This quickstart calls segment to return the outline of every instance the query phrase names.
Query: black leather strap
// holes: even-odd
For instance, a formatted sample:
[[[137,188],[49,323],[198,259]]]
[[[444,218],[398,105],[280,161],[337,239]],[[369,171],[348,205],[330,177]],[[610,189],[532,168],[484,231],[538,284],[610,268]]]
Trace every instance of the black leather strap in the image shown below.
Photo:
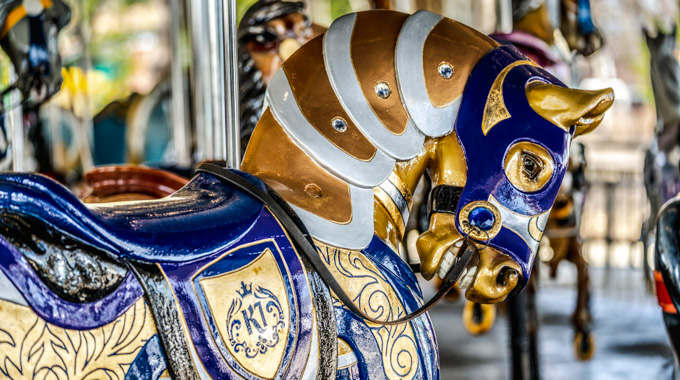
[[[390,321],[377,320],[370,317],[359,310],[321,259],[306,229],[290,207],[279,197],[271,195],[239,175],[223,167],[213,164],[202,164],[196,171],[210,174],[219,178],[228,184],[234,186],[262,202],[274,215],[284,227],[298,249],[309,261],[327,286],[350,311],[359,317],[377,324],[392,325],[405,323],[419,316],[427,311],[449,292],[462,275],[468,263],[477,249],[474,244],[470,244],[456,260],[447,274],[439,291],[427,302],[423,306],[401,318]],[[269,193],[276,194],[270,188]]]
[[[447,185],[440,185],[433,188],[430,197],[430,214],[435,213],[443,213],[456,214],[458,204],[463,188],[462,187]]]

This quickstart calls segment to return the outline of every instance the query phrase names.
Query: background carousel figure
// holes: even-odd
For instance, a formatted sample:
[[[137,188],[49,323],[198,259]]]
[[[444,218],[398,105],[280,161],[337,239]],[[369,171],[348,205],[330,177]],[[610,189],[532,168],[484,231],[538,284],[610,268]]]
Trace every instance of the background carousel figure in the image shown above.
[[[27,130],[28,142],[32,143],[32,148],[21,152],[14,152],[15,159],[13,163],[15,168],[22,168],[30,157],[29,152],[33,153],[37,168],[41,172],[56,175],[52,168],[49,151],[45,138],[39,111],[40,106],[61,89],[62,82],[61,65],[57,42],[58,32],[69,23],[71,16],[70,8],[61,0],[13,0],[0,3],[0,45],[12,63],[16,76],[13,82],[1,92],[0,112],[3,120],[0,120],[5,143],[9,142],[5,117],[9,112],[20,111],[14,121],[16,127]],[[2,154],[3,170],[9,169],[11,144],[7,144]],[[22,97],[17,101],[4,102],[5,95],[9,94],[14,90],[20,91]],[[19,141],[14,137],[15,151],[24,146],[24,137]]]
[[[266,88],[271,78],[285,60],[307,41],[322,32],[323,28],[313,25],[304,13],[305,3],[301,1],[296,2],[277,0],[257,0],[245,13],[239,24],[238,33],[239,88],[241,131],[241,148],[244,152],[253,131],[263,111]]]

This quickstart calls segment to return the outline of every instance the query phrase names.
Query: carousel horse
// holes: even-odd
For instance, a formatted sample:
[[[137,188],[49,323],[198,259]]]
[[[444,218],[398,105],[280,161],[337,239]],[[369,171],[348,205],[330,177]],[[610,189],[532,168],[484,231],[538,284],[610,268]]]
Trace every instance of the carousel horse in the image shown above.
[[[558,266],[565,260],[575,264],[577,271],[577,300],[575,310],[571,318],[571,322],[574,327],[574,348],[577,358],[584,360],[590,359],[594,353],[594,337],[592,333],[592,326],[593,320],[590,305],[590,284],[588,270],[588,265],[583,256],[582,249],[582,244],[579,234],[581,217],[588,186],[585,176],[586,163],[585,148],[582,144],[574,144],[570,153],[570,160],[568,170],[547,223],[544,235],[548,240],[553,253],[552,257],[547,262],[552,279],[556,277]]]
[[[674,359],[673,379],[680,379],[679,357],[680,347],[680,314],[677,310],[680,306],[680,255],[680,240],[677,235],[680,230],[680,199],[676,196],[662,206],[658,215],[656,227],[655,262],[654,276],[658,303],[661,308],[664,322],[670,341]]]
[[[272,77],[286,59],[303,44],[321,31],[309,21],[308,17],[304,13],[304,1],[293,2],[277,0],[259,0],[246,11],[240,22],[238,32],[240,123],[241,146],[244,152],[254,128],[262,115],[266,87]]]
[[[500,42],[514,45],[530,58],[563,80],[568,80],[571,76],[571,69],[569,65],[572,52],[584,56],[589,56],[601,48],[604,43],[604,39],[593,23],[590,7],[590,0],[560,0],[558,9],[550,11],[548,3],[544,0],[512,0],[513,16],[513,30],[509,33],[496,33],[491,36]],[[553,20],[552,13],[559,14],[558,20]]]
[[[71,14],[69,7],[61,0],[11,0],[0,3],[0,45],[8,56],[17,74],[16,80],[0,93],[1,97],[16,89],[21,92],[22,98],[21,103],[8,105],[0,101],[0,114],[19,106],[23,108],[24,120],[18,122],[28,124],[28,135],[31,142],[39,170],[48,173],[53,172],[38,111],[40,106],[60,89],[62,80],[60,58],[57,47],[57,33],[69,23]]]
[[[3,95],[13,88],[21,91],[26,106],[34,106],[43,102],[59,90],[62,82],[60,57],[57,48],[57,33],[70,22],[70,8],[61,0],[9,0],[0,5],[0,45],[9,57],[17,73],[17,80],[3,91]]]
[[[644,254],[645,276],[651,284],[652,271],[648,266],[648,255],[649,247],[653,246],[653,239],[658,213],[664,203],[680,192],[680,111],[680,64],[675,56],[676,48],[676,27],[674,26],[669,33],[659,29],[654,36],[650,32],[645,32],[647,45],[650,53],[650,70],[652,86],[657,114],[655,137],[645,155],[643,170],[646,194],[650,207],[649,215],[642,225],[641,238],[644,244]]]
[[[438,351],[431,322],[425,312],[437,299],[424,303],[415,275],[396,252],[410,208],[410,193],[428,169],[437,195],[428,230],[419,236],[417,246],[425,279],[445,271],[448,289],[462,277],[468,284],[466,298],[490,304],[521,290],[528,279],[546,220],[566,171],[571,139],[596,128],[613,102],[613,90],[585,91],[570,89],[517,51],[450,19],[423,10],[411,15],[390,11],[366,11],[337,18],[326,33],[300,47],[271,79],[266,95],[267,106],[251,137],[240,171],[205,164],[180,191],[162,199],[84,205],[67,190],[46,177],[30,174],[0,175],[0,373],[8,377],[79,377],[158,378],[166,369],[172,378],[295,378],[406,379],[439,377]]]
[[[676,47],[676,26],[668,34],[659,29],[655,36],[645,32],[651,60],[651,77],[657,113],[657,124],[654,139],[650,148],[645,154],[644,169],[645,188],[650,207],[650,216],[642,225],[642,238],[645,249],[645,275],[653,272],[653,281],[658,301],[674,354],[674,379],[680,379],[680,369],[678,365],[680,346],[680,314],[678,310],[680,298],[680,284],[678,277],[679,243],[677,234],[678,228],[678,194],[680,187],[679,155],[680,151],[680,114],[677,109],[680,102],[680,65],[675,55]],[[648,247],[653,244],[655,248],[654,263],[654,271],[647,269],[647,257]],[[656,242],[652,240],[656,231]]]

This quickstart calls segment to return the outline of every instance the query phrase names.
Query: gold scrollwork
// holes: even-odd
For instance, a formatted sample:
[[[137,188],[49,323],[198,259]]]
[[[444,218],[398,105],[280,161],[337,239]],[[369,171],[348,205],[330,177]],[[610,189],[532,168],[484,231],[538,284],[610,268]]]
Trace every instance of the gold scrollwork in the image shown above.
[[[337,280],[359,309],[367,315],[375,319],[384,320],[394,320],[406,314],[404,309],[395,291],[377,267],[359,251],[347,250],[334,247],[315,241],[318,251]],[[409,323],[394,325],[383,325],[366,322],[378,344],[382,357],[384,367],[387,378],[391,380],[402,379],[412,379],[416,375],[419,363],[414,331]],[[341,305],[340,301],[334,295],[334,305]]]
[[[58,380],[77,379],[81,380],[108,379],[123,379],[128,368],[144,345],[156,332],[151,313],[144,300],[140,299],[122,315],[107,325],[95,329],[82,331],[66,329],[49,324],[35,314],[30,308],[0,299],[0,378],[17,379],[43,379]]]

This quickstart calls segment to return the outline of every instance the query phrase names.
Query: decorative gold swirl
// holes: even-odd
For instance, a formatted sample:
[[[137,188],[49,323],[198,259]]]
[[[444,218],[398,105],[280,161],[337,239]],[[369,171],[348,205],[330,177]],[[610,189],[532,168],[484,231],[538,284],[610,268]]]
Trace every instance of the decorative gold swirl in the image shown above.
[[[485,135],[497,124],[501,121],[510,118],[510,114],[505,105],[503,94],[503,87],[504,79],[512,68],[521,65],[537,66],[534,62],[526,60],[520,60],[511,63],[503,69],[495,79],[489,92],[484,110],[482,125],[482,130]]]
[[[123,380],[129,367],[143,346],[156,332],[151,313],[144,300],[140,299],[121,316],[105,326],[91,330],[81,331],[60,328],[45,322],[28,307],[5,301],[0,299],[0,368],[0,379],[42,379],[56,380],[77,379],[81,380],[108,379]]]
[[[359,251],[347,250],[334,247],[315,241],[318,250],[336,279],[361,311],[372,318],[382,320],[394,320],[406,314],[404,309],[395,291],[377,267]],[[418,367],[418,359],[416,342],[413,330],[410,323],[388,326],[366,322],[377,342],[381,353],[385,371],[388,379],[411,379],[416,375]],[[334,306],[342,305],[334,294]]]

